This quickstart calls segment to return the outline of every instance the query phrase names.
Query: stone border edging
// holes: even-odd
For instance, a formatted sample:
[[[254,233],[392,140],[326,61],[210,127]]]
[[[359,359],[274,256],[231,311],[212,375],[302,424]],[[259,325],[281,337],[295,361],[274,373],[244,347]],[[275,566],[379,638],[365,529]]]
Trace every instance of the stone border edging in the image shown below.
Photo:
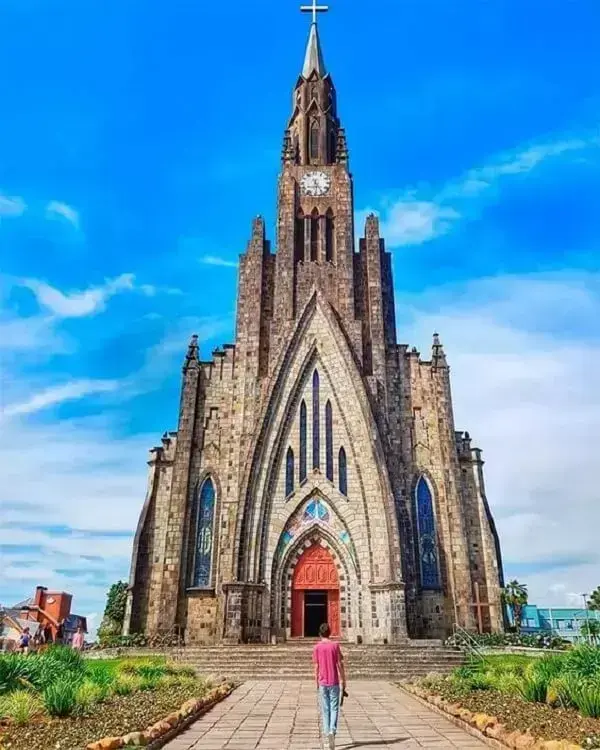
[[[434,703],[414,692],[405,684],[395,683],[397,688],[429,710],[443,717],[459,728],[478,739],[490,747],[502,750],[509,748],[522,748],[526,750],[583,750],[580,745],[563,740],[537,740],[527,733],[522,733],[518,731],[507,733],[506,737],[511,739],[510,745],[489,735],[459,716],[453,715]],[[494,725],[500,728],[505,728],[499,721]],[[476,715],[466,709],[460,709],[467,712],[472,716]]]
[[[148,750],[158,750],[185,730],[202,716],[227,697],[237,688],[239,684],[225,683],[212,689],[206,702],[202,699],[189,699],[177,710],[143,730],[139,731],[133,731],[119,737],[106,737],[88,744],[85,750],[115,750],[119,748],[136,747],[144,747]],[[169,716],[177,719],[174,724],[169,721]],[[201,702],[203,703],[197,708],[192,708],[192,704],[196,705]],[[146,742],[138,741],[145,735],[151,735],[145,737]],[[188,714],[186,706],[192,709]]]

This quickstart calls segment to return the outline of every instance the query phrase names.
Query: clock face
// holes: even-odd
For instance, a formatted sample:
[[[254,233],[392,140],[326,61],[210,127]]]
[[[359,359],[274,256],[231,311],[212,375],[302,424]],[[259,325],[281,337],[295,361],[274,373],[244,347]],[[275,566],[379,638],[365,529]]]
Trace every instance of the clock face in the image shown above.
[[[301,186],[303,194],[316,197],[326,195],[329,189],[331,182],[330,178],[325,172],[320,171],[306,173],[301,180]]]

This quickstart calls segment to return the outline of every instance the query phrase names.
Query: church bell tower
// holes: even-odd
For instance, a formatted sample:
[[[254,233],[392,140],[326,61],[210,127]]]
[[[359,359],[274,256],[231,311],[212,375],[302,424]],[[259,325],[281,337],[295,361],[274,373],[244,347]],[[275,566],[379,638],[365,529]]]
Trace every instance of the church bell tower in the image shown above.
[[[328,6],[318,6],[314,0],[312,6],[303,6],[301,10],[313,13],[303,65],[293,92],[292,113],[285,132],[282,156],[282,170],[279,182],[276,306],[284,317],[295,318],[315,288],[319,288],[343,318],[353,317],[353,210],[352,179],[348,169],[348,156],[345,133],[338,116],[335,86],[325,65],[317,23],[317,13],[326,11]]]

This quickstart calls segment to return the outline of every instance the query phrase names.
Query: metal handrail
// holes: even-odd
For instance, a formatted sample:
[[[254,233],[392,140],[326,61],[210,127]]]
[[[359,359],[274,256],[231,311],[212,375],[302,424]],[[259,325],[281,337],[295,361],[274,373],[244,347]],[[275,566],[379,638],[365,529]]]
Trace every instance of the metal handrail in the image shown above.
[[[463,627],[456,622],[454,625],[454,635],[462,644],[467,652],[471,655],[483,661],[485,658],[483,651],[473,636]]]

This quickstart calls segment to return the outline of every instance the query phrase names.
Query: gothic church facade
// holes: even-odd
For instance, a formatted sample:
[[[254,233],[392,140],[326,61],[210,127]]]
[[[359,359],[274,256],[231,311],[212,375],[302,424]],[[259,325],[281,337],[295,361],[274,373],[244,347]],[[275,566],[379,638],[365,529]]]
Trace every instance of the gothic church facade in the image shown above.
[[[314,636],[321,622],[329,620],[335,636],[364,643],[396,643],[408,638],[445,637],[456,623],[471,630],[497,631],[503,627],[500,597],[502,578],[499,544],[484,488],[481,452],[472,446],[468,433],[455,431],[447,358],[436,334],[429,359],[397,342],[391,262],[375,216],[368,216],[363,237],[355,248],[353,190],[345,133],[338,117],[336,91],[324,64],[317,27],[313,20],[302,70],[294,89],[292,113],[285,132],[278,192],[276,252],[272,251],[262,218],[255,218],[247,250],[240,258],[235,342],[213,351],[210,361],[200,360],[197,338],[193,337],[185,357],[178,430],[164,434],[161,445],[150,451],[148,490],[134,542],[125,632],[180,632],[189,644],[264,642]]]

